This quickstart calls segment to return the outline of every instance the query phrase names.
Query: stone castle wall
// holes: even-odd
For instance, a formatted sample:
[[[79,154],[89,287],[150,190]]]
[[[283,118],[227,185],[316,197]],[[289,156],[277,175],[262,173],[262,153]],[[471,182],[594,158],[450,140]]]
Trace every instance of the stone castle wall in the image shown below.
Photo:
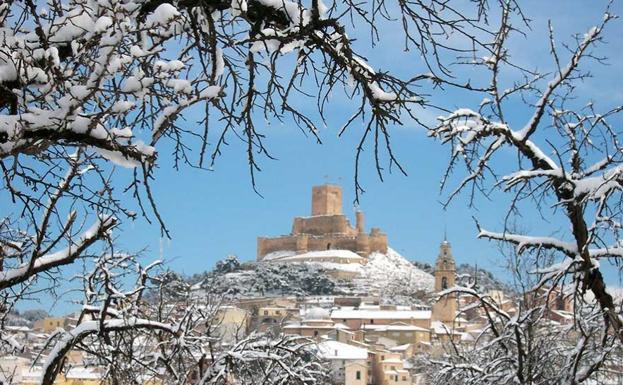
[[[312,189],[312,216],[331,215],[342,215],[342,190],[340,186],[328,184],[320,186],[314,186]]]
[[[380,233],[375,235],[361,234],[354,237],[335,235],[311,236],[307,234],[288,235],[279,237],[258,237],[257,242],[257,259],[262,260],[264,256],[270,253],[278,251],[294,251],[300,254],[310,251],[317,251],[334,249],[349,250],[354,252],[367,259],[370,253],[375,252],[387,253],[387,235]]]
[[[292,234],[308,234],[318,236],[322,236],[328,234],[341,234],[352,237],[357,235],[357,229],[352,228],[347,218],[343,215],[324,215],[320,216],[314,216],[305,218],[299,217],[295,217],[293,225]]]
[[[335,249],[350,250],[366,258],[373,252],[379,252],[386,253],[388,247],[387,235],[383,233],[377,228],[373,228],[369,234],[365,234],[364,223],[364,214],[359,211],[356,215],[356,227],[352,226],[346,216],[342,214],[342,191],[340,187],[335,185],[313,186],[312,193],[312,217],[298,217],[294,218],[291,234],[278,237],[257,237],[257,259],[261,260],[269,253],[280,251],[295,251],[298,255],[310,251],[317,251]]]

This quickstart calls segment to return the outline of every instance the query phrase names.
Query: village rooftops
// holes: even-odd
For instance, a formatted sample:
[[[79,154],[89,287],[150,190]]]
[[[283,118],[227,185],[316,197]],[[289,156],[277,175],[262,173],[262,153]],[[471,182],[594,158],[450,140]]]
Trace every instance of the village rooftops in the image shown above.
[[[331,315],[331,319],[390,319],[399,320],[422,319],[431,319],[431,311],[427,310],[380,310],[364,309],[364,310],[352,308],[343,308],[332,311]]]
[[[379,325],[365,324],[361,326],[363,330],[380,331],[414,331],[429,332],[429,329],[418,327],[418,326],[402,324],[384,325]]]
[[[291,323],[293,324],[288,324],[284,326],[283,325],[283,329],[324,329],[328,330],[341,329],[346,329],[344,330],[350,329],[345,325],[340,323],[320,325],[312,325],[297,323]]]

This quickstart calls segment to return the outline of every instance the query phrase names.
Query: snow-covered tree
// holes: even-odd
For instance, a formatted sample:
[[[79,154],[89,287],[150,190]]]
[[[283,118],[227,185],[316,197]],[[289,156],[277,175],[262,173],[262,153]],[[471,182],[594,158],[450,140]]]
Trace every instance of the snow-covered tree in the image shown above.
[[[451,160],[442,184],[447,187],[460,174],[458,185],[450,192],[449,201],[465,190],[473,204],[476,193],[499,200],[508,195],[509,208],[505,216],[499,217],[503,227],[496,231],[488,231],[477,222],[478,237],[512,245],[520,256],[534,262],[528,272],[538,280],[526,292],[533,293],[557,291],[573,302],[574,312],[571,326],[560,327],[548,323],[547,309],[552,303],[523,303],[518,314],[511,316],[499,309],[482,294],[470,288],[454,288],[449,290],[477,297],[476,302],[491,315],[482,336],[473,349],[457,353],[453,358],[438,363],[443,369],[437,378],[442,383],[549,383],[574,384],[601,379],[608,383],[607,372],[620,377],[621,361],[615,363],[617,371],[610,371],[609,360],[619,357],[623,340],[623,320],[621,304],[616,302],[607,287],[603,272],[607,265],[619,270],[621,265],[622,175],[623,152],[620,144],[622,106],[599,100],[584,89],[580,93],[578,85],[592,76],[591,70],[607,59],[597,53],[616,17],[609,7],[595,26],[574,37],[570,43],[559,43],[555,37],[553,22],[549,24],[549,45],[552,61],[551,72],[521,67],[507,44],[510,35],[517,32],[510,12],[506,12],[495,40],[494,54],[464,62],[489,72],[488,83],[481,87],[472,83],[472,89],[485,93],[478,107],[459,109],[441,118],[438,126],[429,132],[451,148]],[[554,237],[551,233],[528,235],[512,229],[523,218],[531,219],[526,224],[539,230],[552,223],[561,225]],[[543,226],[536,224],[541,217]],[[552,261],[543,265],[545,258]]]
[[[0,316],[8,315],[18,301],[44,289],[56,297],[55,290],[66,277],[64,267],[79,261],[85,272],[74,279],[83,284],[85,297],[78,326],[70,332],[55,335],[50,344],[52,351],[45,363],[44,383],[51,383],[64,365],[64,354],[78,345],[100,351],[114,373],[135,373],[132,359],[124,356],[135,341],[163,338],[162,344],[186,349],[194,342],[183,334],[196,313],[175,320],[145,312],[141,304],[151,268],[142,268],[135,257],[116,250],[113,230],[124,220],[140,217],[156,222],[166,236],[170,236],[150,188],[156,165],[211,167],[230,140],[242,140],[253,186],[260,156],[270,157],[266,135],[257,119],[293,123],[320,142],[318,127],[325,123],[324,112],[331,95],[340,91],[352,100],[352,109],[340,133],[362,122],[361,142],[356,152],[357,164],[363,147],[370,142],[380,171],[379,151],[386,150],[390,164],[399,167],[390,148],[390,128],[407,116],[418,117],[409,106],[427,106],[425,85],[441,83],[450,73],[442,60],[445,52],[452,52],[451,38],[469,41],[472,46],[490,50],[478,38],[486,33],[488,2],[480,0],[466,4],[446,0],[384,1],[192,0],[10,0],[0,2],[0,167],[2,174],[1,199],[8,209],[0,212]],[[373,45],[384,37],[380,25],[396,23],[402,31],[406,49],[413,49],[425,73],[410,74],[405,80],[376,68],[355,49],[355,38],[370,38]],[[284,340],[284,345],[265,347],[262,357],[270,361],[285,352],[297,352],[300,346]],[[293,360],[291,370],[280,360],[274,370],[281,383],[297,383],[290,377],[303,361]],[[20,349],[0,326],[3,348]],[[124,287],[120,282],[132,272],[138,277],[134,287]],[[198,125],[183,123],[189,112],[199,119]],[[129,169],[130,175],[118,172],[117,166]],[[260,349],[257,341],[243,346]],[[245,358],[238,349],[232,357]],[[134,197],[132,205],[124,196]]]
[[[85,352],[87,365],[105,369],[103,380],[111,384],[132,384],[155,383],[178,384],[220,384],[260,382],[266,384],[321,384],[324,377],[320,360],[316,353],[313,341],[298,336],[276,336],[254,333],[233,341],[225,341],[222,337],[223,297],[210,294],[196,297],[188,284],[168,272],[158,273],[159,261],[143,269],[134,257],[118,253],[105,255],[98,261],[97,268],[83,279],[85,298],[76,326],[68,330],[59,329],[48,341],[49,350],[39,360],[43,368],[42,384],[52,384],[59,373],[72,367],[65,360],[65,354],[72,350]],[[130,278],[135,278],[134,284],[127,284]]]
[[[614,333],[604,333],[602,312],[596,307],[584,306],[576,311],[576,321],[562,324],[549,317],[552,304],[538,296],[544,293],[537,291],[526,292],[519,302],[518,312],[510,314],[502,309],[493,298],[467,287],[457,287],[448,291],[475,299],[471,308],[478,308],[486,321],[473,342],[449,345],[444,353],[438,356],[422,360],[422,368],[433,384],[488,384],[513,383],[525,385],[540,384],[616,384],[623,374],[621,356],[623,350]]]

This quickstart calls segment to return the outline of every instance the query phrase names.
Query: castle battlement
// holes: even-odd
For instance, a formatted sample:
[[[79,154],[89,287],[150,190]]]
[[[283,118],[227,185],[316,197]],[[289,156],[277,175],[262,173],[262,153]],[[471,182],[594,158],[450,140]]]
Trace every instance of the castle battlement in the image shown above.
[[[290,235],[275,237],[257,237],[257,260],[260,261],[268,254],[283,251],[295,251],[298,255],[313,251],[334,250],[348,250],[357,254],[366,260],[370,253],[375,252],[387,253],[387,235],[377,228],[372,228],[370,233],[365,233],[364,214],[361,210],[356,212],[356,224],[353,228],[348,219],[342,212],[342,190],[340,186],[331,184],[327,184],[319,186],[313,186],[312,191],[312,215],[307,217],[295,217]]]

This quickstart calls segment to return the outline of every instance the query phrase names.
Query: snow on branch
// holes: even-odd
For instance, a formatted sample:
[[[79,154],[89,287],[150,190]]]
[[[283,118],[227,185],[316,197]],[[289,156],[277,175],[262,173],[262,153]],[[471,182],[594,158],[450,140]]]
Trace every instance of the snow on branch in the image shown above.
[[[539,248],[554,249],[560,251],[573,258],[578,254],[577,245],[570,242],[565,242],[552,237],[538,237],[507,233],[508,232],[500,233],[492,232],[481,229],[478,234],[478,238],[483,238],[492,240],[505,241],[516,245],[516,251],[520,254],[527,249],[534,248]]]
[[[62,366],[66,354],[78,343],[90,335],[102,332],[108,332],[121,331],[131,329],[148,329],[164,331],[174,335],[178,330],[175,325],[168,324],[142,319],[132,317],[127,319],[110,319],[102,321],[94,320],[84,321],[71,330],[62,332],[43,365],[43,374],[40,385],[52,385],[55,381],[56,377]]]
[[[21,266],[0,272],[0,289],[4,289],[25,281],[33,276],[56,267],[69,264],[82,255],[85,250],[99,240],[104,238],[112,228],[116,225],[117,221],[115,217],[108,215],[101,215],[89,229],[82,233],[77,241],[70,240],[70,245],[64,249],[51,253],[43,255],[34,255],[30,261],[21,265]]]
[[[478,113],[469,109],[459,109],[447,116],[439,118],[440,122],[438,126],[429,132],[429,136],[435,136],[441,139],[443,143],[450,142],[455,143],[454,150],[455,155],[464,155],[466,147],[478,145],[482,141],[488,138],[492,138],[500,140],[515,147],[520,153],[532,162],[534,166],[546,170],[555,170],[559,168],[557,164],[549,157],[535,144],[531,141],[526,139],[518,132],[511,130],[506,124],[489,120]],[[495,151],[500,147],[499,145],[493,150]]]

